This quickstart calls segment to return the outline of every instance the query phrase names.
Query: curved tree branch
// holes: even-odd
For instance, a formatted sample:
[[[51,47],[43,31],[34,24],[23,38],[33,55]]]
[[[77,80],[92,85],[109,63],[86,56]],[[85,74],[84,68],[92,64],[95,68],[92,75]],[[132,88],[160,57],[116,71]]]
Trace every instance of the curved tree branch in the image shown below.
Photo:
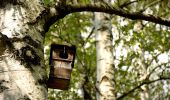
[[[168,77],[161,77],[159,78],[154,80],[148,81],[144,81],[140,84],[127,92],[123,93],[123,95],[121,95],[121,96],[116,99],[119,100],[120,100],[132,93],[136,90],[140,88],[142,86],[147,84],[151,84],[158,81],[166,80],[170,80],[170,78]]]
[[[162,18],[151,15],[148,15],[140,13],[133,13],[127,12],[123,10],[119,9],[114,9],[116,8],[108,6],[96,5],[92,5],[88,4],[90,5],[68,5],[68,9],[70,10],[70,13],[77,12],[87,11],[92,12],[102,12],[110,14],[114,14],[120,16],[134,20],[143,20],[159,24],[167,26],[170,26],[170,21],[168,20],[166,20]]]
[[[44,31],[48,31],[49,27],[53,24],[58,20],[65,17],[67,15],[71,13],[80,12],[85,12],[83,11],[92,12],[103,12],[105,13],[117,15],[123,17],[128,18],[132,20],[143,20],[159,24],[164,25],[170,27],[170,20],[167,20],[157,16],[146,14],[140,13],[138,12],[134,13],[133,11],[133,13],[125,11],[121,9],[117,9],[113,7],[112,7],[109,5],[93,4],[83,4],[69,5],[61,3],[62,4],[59,4],[55,6],[56,11],[57,15],[56,13],[55,15],[50,17],[47,21],[46,26],[46,30]]]

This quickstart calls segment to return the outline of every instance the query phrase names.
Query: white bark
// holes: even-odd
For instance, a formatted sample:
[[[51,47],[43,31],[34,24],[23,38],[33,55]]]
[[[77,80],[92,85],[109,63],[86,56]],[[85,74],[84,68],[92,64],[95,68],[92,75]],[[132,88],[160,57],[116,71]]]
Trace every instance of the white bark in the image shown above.
[[[111,29],[112,27],[110,15],[103,13],[95,13],[95,17],[94,22],[96,30],[96,40],[97,64],[97,81],[96,85],[97,93],[96,98],[97,96],[97,100],[115,100],[114,87],[114,76],[113,78],[114,73],[114,69],[112,52],[112,36]]]
[[[149,86],[145,85],[140,88],[143,90],[140,94],[140,100],[151,100],[149,99],[149,95],[148,91],[149,93],[148,87]]]
[[[141,59],[142,61],[141,65],[142,63],[141,68],[141,70],[139,70],[141,73],[140,81],[145,81],[143,80],[147,81],[150,80],[146,77],[148,76],[148,72],[147,69],[148,71],[147,66],[145,63],[144,52],[142,49]],[[143,100],[150,100],[149,89],[149,85],[146,84],[146,85],[141,86],[142,91],[140,93],[140,99]]]
[[[43,42],[44,38],[41,33],[42,31],[43,33],[43,24],[37,23],[31,25],[28,23],[35,21],[36,19],[44,9],[42,5],[41,0],[7,0],[8,1],[3,1],[0,5],[0,53],[0,100],[46,100],[47,98],[47,91],[45,83],[47,75],[46,77],[43,54]]]

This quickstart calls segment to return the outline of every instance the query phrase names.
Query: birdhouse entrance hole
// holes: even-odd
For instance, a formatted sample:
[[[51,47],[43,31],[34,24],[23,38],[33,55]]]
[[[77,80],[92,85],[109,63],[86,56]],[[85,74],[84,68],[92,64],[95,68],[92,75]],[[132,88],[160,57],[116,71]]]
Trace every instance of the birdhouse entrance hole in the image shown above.
[[[67,59],[68,58],[68,54],[66,50],[65,51],[65,46],[63,51],[60,51],[59,56],[60,58]]]

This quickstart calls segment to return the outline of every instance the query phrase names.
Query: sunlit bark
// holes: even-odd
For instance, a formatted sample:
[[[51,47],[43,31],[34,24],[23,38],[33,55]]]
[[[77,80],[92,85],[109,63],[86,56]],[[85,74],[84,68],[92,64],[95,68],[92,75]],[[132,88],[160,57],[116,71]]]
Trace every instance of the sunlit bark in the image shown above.
[[[96,30],[95,28],[96,39],[96,43],[97,67],[97,81],[96,85],[97,95],[96,94],[97,100],[115,100],[114,81],[113,82],[114,78],[113,76],[114,74],[114,69],[112,52],[112,35],[111,31],[112,27],[110,18],[111,16],[107,14],[103,13],[95,13],[94,23]]]
[[[9,0],[5,1],[1,1],[4,2],[0,4],[0,59],[0,100],[46,100],[47,98],[47,91],[45,83],[47,78],[45,70],[43,54],[43,42],[44,38],[43,33],[43,21],[33,24],[28,24],[31,22],[35,20],[36,20],[39,15],[44,9],[41,0],[31,0],[22,2],[18,0]]]
[[[148,76],[147,78],[148,74],[148,71],[147,73],[148,67],[146,63],[145,65],[144,51],[142,51],[141,54],[141,58],[142,62],[141,66],[141,70],[139,70],[140,74],[141,72],[140,81],[149,81]],[[143,100],[150,100],[149,89],[149,85],[144,85],[142,86],[141,87],[142,91],[140,93],[140,99]]]

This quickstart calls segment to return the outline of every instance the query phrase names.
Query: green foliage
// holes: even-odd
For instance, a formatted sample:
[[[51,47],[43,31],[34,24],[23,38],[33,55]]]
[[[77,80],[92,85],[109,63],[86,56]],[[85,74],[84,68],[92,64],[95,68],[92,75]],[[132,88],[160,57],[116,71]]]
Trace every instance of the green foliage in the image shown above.
[[[85,89],[88,90],[89,93],[92,98],[95,98],[95,94],[94,89],[95,79],[96,55],[95,50],[94,39],[87,37],[89,34],[88,32],[90,31],[91,23],[89,20],[91,17],[91,15],[82,13],[83,14],[78,13],[74,13],[69,15],[63,19],[57,22],[52,26],[51,27],[48,33],[46,33],[45,45],[49,45],[53,42],[60,44],[75,45],[76,45],[77,48],[76,57],[74,68],[72,72],[72,75],[70,83],[70,89],[66,91],[61,91],[49,90],[49,100],[59,100],[79,100],[83,99],[82,95],[77,91],[81,91]],[[48,49],[46,54],[49,55],[49,51]],[[88,80],[85,80],[85,77],[88,77]],[[86,85],[84,89],[83,87],[84,83]],[[81,36],[84,35],[86,36]]]
[[[169,62],[163,63],[165,64],[159,64],[162,63],[158,61],[158,55],[164,53],[168,53],[170,49],[169,47],[170,41],[170,35],[169,28],[162,26],[149,23],[148,23],[142,27],[138,27],[141,28],[137,31],[134,29],[135,25],[144,23],[143,21],[139,23],[137,20],[135,23],[130,21],[128,25],[124,26],[118,25],[119,24],[114,24],[119,31],[119,38],[115,39],[114,45],[115,49],[122,45],[121,49],[126,51],[127,53],[126,55],[118,56],[117,57],[115,53],[115,58],[118,63],[116,67],[116,71],[115,76],[117,94],[122,95],[125,93],[129,93],[123,100],[130,100],[135,97],[135,100],[140,100],[140,96],[139,94],[143,91],[139,88],[138,88],[134,91],[131,93],[128,91],[130,91],[147,80],[148,81],[156,79],[160,77],[169,77],[170,74],[168,66]],[[148,84],[148,88],[151,89],[147,91],[149,92],[151,98],[155,98],[158,94],[160,97],[162,91],[165,91],[163,87],[165,85],[164,81],[158,81],[158,82],[150,84]],[[169,94],[163,96],[159,99],[164,98],[168,98]],[[140,79],[145,75],[149,76],[147,77],[149,78]],[[159,70],[152,70],[156,68]],[[122,52],[123,54],[123,51],[119,51]],[[116,36],[116,34],[113,35]],[[151,58],[146,58],[149,57]],[[156,67],[159,66],[161,67]]]
[[[114,76],[115,78],[115,87],[117,98],[127,93],[123,100],[141,100],[140,95],[143,91],[141,87],[138,88],[131,92],[134,88],[140,85],[162,77],[170,77],[169,66],[170,60],[168,56],[168,61],[160,62],[160,55],[164,54],[169,55],[170,45],[170,28],[163,26],[143,21],[138,20],[134,21],[118,17],[113,15],[113,42],[115,70]],[[93,35],[89,35],[92,27],[91,21],[92,15],[88,13],[75,13],[69,15],[52,25],[48,33],[46,34],[45,45],[49,45],[54,42],[61,44],[76,45],[77,51],[75,63],[70,84],[70,89],[67,91],[63,91],[49,90],[49,100],[83,100],[82,95],[78,91],[82,90],[87,91],[92,99],[95,100],[95,96],[96,66],[96,50],[94,45],[95,41]],[[122,5],[129,4],[121,8],[129,12],[135,12],[150,13],[154,15],[158,15],[168,19],[169,16],[168,10],[165,4],[169,4],[168,0],[137,0],[134,2],[130,3],[130,0],[117,0],[115,5],[118,9]],[[165,86],[170,84],[170,81],[164,80],[160,80],[155,82],[146,84],[149,89],[148,90],[150,98],[164,100],[162,99],[168,100],[170,97],[170,89],[168,88],[165,89]],[[79,3],[83,3],[86,4],[90,2],[90,0],[79,0]],[[45,0],[46,4],[50,4],[50,0]],[[46,55],[49,55],[49,50],[47,49]],[[146,75],[148,77],[142,77]],[[90,36],[90,38],[87,37]]]
[[[54,0],[43,0],[44,4],[47,5],[52,5],[54,2]]]

